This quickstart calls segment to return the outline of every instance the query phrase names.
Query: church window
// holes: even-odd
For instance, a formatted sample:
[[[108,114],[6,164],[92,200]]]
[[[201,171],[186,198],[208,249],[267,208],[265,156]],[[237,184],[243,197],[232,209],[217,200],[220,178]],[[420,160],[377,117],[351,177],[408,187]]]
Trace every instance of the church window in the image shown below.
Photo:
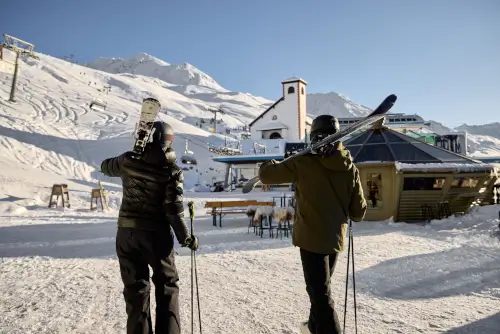
[[[293,94],[295,91],[294,87],[292,86],[291,85],[288,89],[288,94]]]
[[[273,115],[272,118],[272,120],[277,120],[277,115]]]
[[[281,137],[280,133],[276,132],[274,132],[270,135],[269,139],[282,139],[282,135]]]
[[[304,95],[305,91],[304,92],[304,87],[301,87],[301,95]]]

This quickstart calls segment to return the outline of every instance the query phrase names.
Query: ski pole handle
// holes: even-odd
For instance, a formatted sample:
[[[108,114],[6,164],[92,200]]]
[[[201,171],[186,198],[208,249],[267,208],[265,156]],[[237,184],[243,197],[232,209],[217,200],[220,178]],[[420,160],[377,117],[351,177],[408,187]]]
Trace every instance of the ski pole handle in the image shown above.
[[[194,218],[194,203],[195,202],[192,201],[188,202],[189,215],[191,220],[195,219]]]

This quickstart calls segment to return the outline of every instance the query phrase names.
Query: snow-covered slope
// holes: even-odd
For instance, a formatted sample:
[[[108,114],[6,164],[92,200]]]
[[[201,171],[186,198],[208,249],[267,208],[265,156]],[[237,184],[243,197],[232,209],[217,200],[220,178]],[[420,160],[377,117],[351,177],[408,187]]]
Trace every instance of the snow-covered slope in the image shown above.
[[[365,334],[419,333],[432,334],[455,333],[498,334],[500,326],[500,243],[495,234],[500,237],[498,213],[500,205],[481,207],[467,215],[447,218],[427,225],[381,222],[362,222],[353,225],[356,279],[356,303],[358,332]],[[99,333],[114,334],[125,333],[126,315],[122,294],[123,286],[115,250],[116,217],[98,212],[87,215],[43,209],[31,217],[8,217],[0,220],[0,315],[0,332],[13,334],[84,333]],[[200,241],[197,262],[201,318],[204,334],[299,333],[299,324],[307,318],[309,303],[302,274],[299,251],[292,246],[290,238],[270,238],[266,232],[262,238],[248,231],[248,220],[243,214],[223,218],[222,228],[212,226],[211,217],[196,215],[196,233]],[[353,282],[349,276],[347,302],[345,298],[347,255],[347,251],[340,254],[332,279],[332,295],[341,320],[347,307],[346,333],[354,333]],[[190,251],[177,246],[176,267],[179,272],[181,324],[185,333],[190,333]],[[239,200],[242,193],[218,193],[227,200]],[[256,193],[269,199],[282,193]],[[155,316],[155,299],[151,297],[151,308],[153,320]],[[198,197],[193,200],[201,204],[210,197]],[[156,292],[152,284],[151,296]]]
[[[234,104],[227,115],[238,117],[242,116],[246,119],[251,121],[254,114],[253,112],[248,113],[248,107],[257,105],[264,109],[274,102],[263,98],[244,93],[230,92],[223,88],[212,78],[190,64],[178,65],[172,65],[153,56],[141,53],[133,57],[125,59],[119,58],[100,58],[86,65],[90,67],[110,73],[129,73],[138,74],[161,79],[173,85],[168,88],[187,97],[218,104],[224,109],[227,102]],[[329,114],[339,117],[360,117],[368,114],[372,109],[357,103],[345,95],[333,92],[327,93],[313,93],[307,95],[307,114],[312,118],[324,114]],[[472,156],[500,156],[500,150],[497,139],[500,139],[500,123],[494,123],[483,126],[471,126],[463,125],[454,129],[449,128],[438,122],[430,120],[431,129],[439,134],[455,131],[467,131],[470,135],[470,150]],[[235,104],[241,105],[238,109]],[[182,118],[182,113],[177,116]]]
[[[329,114],[338,117],[360,117],[369,114],[372,110],[353,101],[346,96],[333,92],[324,94],[320,93],[307,94],[307,113],[312,117],[324,114]]]
[[[470,134],[474,135],[483,136],[488,136],[496,138],[500,140],[500,122],[493,122],[495,123],[491,123],[482,125],[470,125],[464,124],[455,128],[455,130],[460,131],[465,131]]]
[[[225,123],[219,126],[219,132],[247,124],[274,102],[248,93],[231,92],[221,87],[214,79],[190,65],[171,65],[154,57],[142,54],[129,59],[100,59],[89,64],[97,70],[38,53],[40,60],[28,58],[22,61],[16,103],[7,102],[12,74],[0,73],[0,169],[0,198],[20,198],[32,204],[47,202],[51,185],[56,182],[77,183],[71,187],[82,190],[82,201],[87,201],[88,188],[95,187],[97,179],[112,183],[110,187],[117,187],[119,180],[106,178],[99,173],[99,164],[104,158],[118,154],[131,148],[133,142],[132,133],[139,115],[140,103],[144,97],[152,96],[159,99],[163,106],[160,118],[172,124],[177,134],[175,145],[179,156],[184,152],[185,138],[189,140],[189,149],[193,151],[199,162],[199,166],[186,166],[186,186],[189,190],[198,182],[202,184],[222,179],[224,174],[223,165],[211,161],[212,154],[207,149],[207,142],[219,146],[227,138],[223,135],[211,133],[211,124],[197,124],[200,117],[208,120],[213,116],[207,108],[222,108],[226,114],[217,116]],[[370,110],[339,94],[308,94],[308,109],[310,117],[327,112],[340,117],[366,114]],[[477,155],[500,155],[499,140],[488,136],[470,135],[470,141]],[[106,111],[93,111],[88,106],[97,97],[107,102]],[[18,209],[13,201],[0,201],[0,207],[12,211]],[[3,56],[13,61],[13,54],[6,49]],[[109,94],[97,92],[106,86],[111,86]],[[41,175],[35,178],[31,175]]]
[[[184,152],[185,138],[190,139],[189,148],[200,162],[198,166],[186,166],[186,188],[191,188],[197,183],[211,183],[214,179],[221,180],[224,174],[223,166],[210,160],[212,155],[207,149],[207,143],[218,145],[224,144],[224,136],[207,131],[209,127],[201,128],[186,120],[213,117],[207,108],[223,107],[227,114],[218,117],[230,128],[248,123],[265,109],[266,100],[243,94],[224,91],[213,93],[204,100],[184,95],[170,88],[177,86],[159,79],[136,74],[112,74],[92,69],[38,53],[39,60],[28,58],[23,61],[17,87],[17,103],[8,102],[12,74],[0,73],[0,151],[2,155],[0,162],[0,198],[21,198],[28,201],[31,205],[48,203],[49,189],[53,183],[67,183],[76,191],[82,191],[82,201],[86,201],[88,188],[97,187],[96,180],[113,182],[115,189],[120,180],[106,178],[98,172],[100,162],[107,157],[117,155],[133,146],[132,132],[139,115],[140,103],[144,97],[151,96],[158,98],[162,105],[161,119],[170,123],[174,127],[177,137],[175,145],[179,157]],[[108,103],[105,111],[94,111],[89,108],[90,101],[98,97]],[[17,207],[13,201],[0,201],[0,210],[15,211]],[[111,91],[107,94],[103,93],[99,96],[98,90],[109,84]],[[4,49],[4,57],[13,61],[13,54]],[[86,184],[84,188],[75,187],[72,181]],[[32,181],[26,175],[42,175]],[[71,200],[78,201],[78,193]]]
[[[453,132],[468,132],[468,147],[469,155],[476,157],[489,157],[493,156],[496,157],[500,156],[500,123],[493,123],[480,126],[470,126],[465,124],[455,128],[449,128],[438,122],[429,120],[431,130],[437,134],[441,134]]]
[[[171,64],[145,53],[141,53],[133,57],[125,59],[121,58],[100,58],[91,62],[86,64],[87,67],[115,74],[128,73],[158,78],[174,85],[193,85],[200,86],[212,92],[227,92],[227,90],[221,87],[214,79],[190,64],[186,63],[181,65],[177,64]]]

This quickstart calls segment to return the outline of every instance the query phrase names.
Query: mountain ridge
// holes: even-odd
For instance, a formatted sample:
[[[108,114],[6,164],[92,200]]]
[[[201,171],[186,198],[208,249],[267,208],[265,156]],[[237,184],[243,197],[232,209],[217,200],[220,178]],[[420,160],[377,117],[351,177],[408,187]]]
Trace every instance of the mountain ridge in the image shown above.
[[[107,188],[119,190],[120,179],[104,177],[99,171],[102,159],[120,154],[131,149],[133,142],[132,134],[140,113],[141,100],[146,97],[159,98],[162,108],[159,119],[170,123],[174,128],[176,138],[174,146],[179,158],[183,155],[187,143],[198,161],[198,166],[181,165],[185,172],[185,189],[188,191],[224,178],[225,172],[223,165],[212,160],[216,154],[208,149],[209,145],[217,147],[231,147],[242,131],[243,126],[253,120],[267,108],[273,101],[249,93],[233,92],[221,87],[215,80],[191,65],[177,66],[172,72],[164,71],[170,64],[148,55],[142,54],[128,62],[129,68],[119,70],[123,60],[100,60],[100,70],[73,63],[37,52],[39,59],[23,58],[17,84],[16,103],[8,102],[12,73],[0,74],[0,154],[0,197],[13,198],[0,203],[0,211],[19,215],[28,210],[45,209],[49,199],[49,188],[54,183],[70,184],[72,191],[72,205],[87,207],[91,189],[95,188],[99,179]],[[308,116],[329,113],[340,117],[361,115],[371,110],[340,94],[331,92],[326,94],[308,94]],[[470,143],[475,155],[500,155],[500,140],[489,136],[470,135]],[[214,125],[210,122],[213,116],[208,108],[222,108],[226,113],[218,116],[217,133],[213,132]],[[107,106],[104,110],[92,110],[89,104],[98,98],[105,102]],[[4,49],[4,59],[14,61],[14,53]],[[121,200],[119,196],[111,196],[114,206],[118,207]],[[114,66],[110,71],[121,72],[116,74],[104,71],[107,65]],[[446,127],[436,122],[434,126],[448,132]],[[213,87],[196,85],[197,79]],[[161,78],[143,75],[149,71]],[[281,84],[277,82],[276,92],[281,92]],[[104,92],[103,87],[111,87],[110,92]]]
[[[138,74],[161,79],[173,85],[171,89],[187,96],[204,98],[203,94],[215,94],[222,92],[229,94],[247,94],[253,98],[260,100],[263,107],[271,106],[274,101],[247,93],[240,93],[231,91],[219,85],[215,79],[188,62],[181,65],[172,64],[146,53],[139,53],[129,58],[110,58],[100,57],[83,65],[91,68],[114,74],[125,74],[128,70],[132,74]],[[323,114],[329,114],[339,117],[360,117],[369,114],[373,109],[358,103],[346,95],[332,91],[325,93],[307,93],[307,111],[310,116],[317,116]],[[486,135],[479,130],[484,127],[491,128],[487,135],[496,138],[500,139],[500,123],[494,122],[481,125],[463,125],[456,127],[448,127],[438,121],[428,120],[434,125],[430,127],[438,133],[461,131],[466,131],[471,134]],[[175,68],[169,72],[160,68]]]

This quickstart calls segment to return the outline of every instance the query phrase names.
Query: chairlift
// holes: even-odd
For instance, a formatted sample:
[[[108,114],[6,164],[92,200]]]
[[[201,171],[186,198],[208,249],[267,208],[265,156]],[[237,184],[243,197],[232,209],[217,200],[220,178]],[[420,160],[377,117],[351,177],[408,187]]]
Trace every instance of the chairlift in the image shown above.
[[[92,102],[90,104],[90,109],[97,111],[103,111],[106,109],[107,105],[108,104],[101,99],[101,98],[103,91],[109,92],[107,91],[110,90],[111,87],[110,86],[106,86],[102,89],[97,89],[98,93],[98,97],[94,98]]]
[[[185,150],[184,154],[181,157],[181,162],[184,164],[188,164],[197,165],[197,162],[193,152],[188,149],[188,139],[186,139],[186,143]]]
[[[107,103],[101,100],[101,99],[95,98],[90,104],[90,109],[97,111],[103,111],[106,109]]]

